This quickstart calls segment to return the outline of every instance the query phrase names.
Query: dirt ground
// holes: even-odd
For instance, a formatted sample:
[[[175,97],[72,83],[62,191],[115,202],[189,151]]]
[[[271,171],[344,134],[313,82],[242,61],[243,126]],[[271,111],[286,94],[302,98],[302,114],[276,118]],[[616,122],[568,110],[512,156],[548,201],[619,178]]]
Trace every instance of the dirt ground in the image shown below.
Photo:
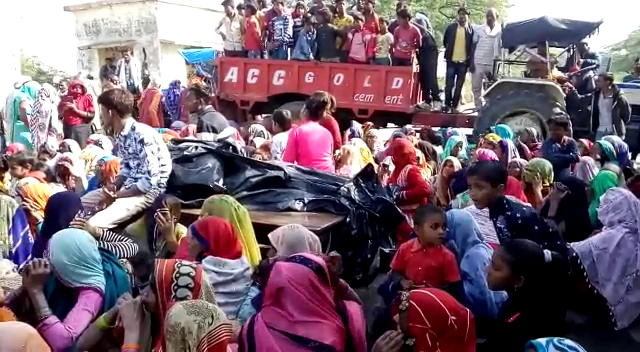
[[[573,312],[569,312],[567,318],[569,331],[566,337],[571,339],[579,343],[589,352],[635,352],[640,351],[640,318],[629,328],[619,331],[605,329],[592,323],[589,318],[580,314]],[[373,320],[373,308],[380,304],[380,299],[377,293],[377,288],[385,279],[385,275],[379,275],[369,287],[356,289],[356,291],[363,301],[367,308],[365,312],[367,320],[370,324]]]

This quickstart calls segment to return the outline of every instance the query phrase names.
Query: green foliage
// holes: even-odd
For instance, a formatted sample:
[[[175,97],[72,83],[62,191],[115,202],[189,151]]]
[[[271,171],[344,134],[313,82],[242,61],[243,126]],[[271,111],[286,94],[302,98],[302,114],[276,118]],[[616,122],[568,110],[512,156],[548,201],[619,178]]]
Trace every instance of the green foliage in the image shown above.
[[[421,12],[427,15],[431,22],[438,40],[440,40],[447,25],[454,21],[457,15],[457,10],[461,7],[465,7],[471,14],[471,23],[476,24],[481,24],[485,22],[485,16],[487,9],[493,7],[497,9],[500,16],[500,22],[504,22],[507,10],[510,6],[508,0],[415,0],[407,2],[412,13]],[[376,8],[378,12],[391,20],[395,18],[396,0],[378,0],[376,3]]]
[[[48,83],[53,84],[53,78],[57,76],[64,77],[68,76],[65,72],[58,70],[48,66],[36,58],[21,53],[21,74],[30,77],[34,80],[40,83]]]
[[[629,34],[627,38],[606,48],[607,52],[612,58],[612,65],[610,71],[615,72],[630,72],[633,67],[633,63],[636,57],[640,56],[640,27]]]

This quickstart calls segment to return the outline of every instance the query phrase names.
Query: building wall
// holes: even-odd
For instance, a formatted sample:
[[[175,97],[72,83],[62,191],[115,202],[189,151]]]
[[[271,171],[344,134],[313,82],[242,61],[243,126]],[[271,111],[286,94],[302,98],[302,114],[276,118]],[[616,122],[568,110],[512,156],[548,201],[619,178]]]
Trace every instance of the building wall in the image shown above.
[[[78,42],[78,69],[97,73],[103,62],[99,62],[97,49],[112,46],[131,46],[136,57],[143,62],[143,48],[146,52],[149,68],[152,73],[158,74],[160,67],[160,46],[158,38],[158,22],[156,16],[157,3],[153,1],[113,3],[107,6],[93,6],[73,11],[76,19],[76,35]]]
[[[184,85],[187,80],[187,67],[183,58],[177,51],[186,47],[174,44],[161,43],[161,63],[160,67],[162,75],[160,81],[162,88],[167,88],[170,82],[177,79],[181,81]]]

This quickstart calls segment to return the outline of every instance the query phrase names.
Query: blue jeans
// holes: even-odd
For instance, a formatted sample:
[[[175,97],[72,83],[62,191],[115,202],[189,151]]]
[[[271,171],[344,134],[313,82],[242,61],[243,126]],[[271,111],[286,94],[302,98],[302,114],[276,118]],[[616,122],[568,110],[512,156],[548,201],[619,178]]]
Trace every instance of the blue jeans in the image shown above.
[[[269,51],[269,57],[270,59],[281,60],[289,60],[289,49],[286,45],[281,45],[280,47],[273,49]]]
[[[455,62],[447,62],[445,89],[445,105],[452,108],[457,108],[461,98],[462,89],[465,81],[468,68],[466,63]]]
[[[260,59],[262,54],[260,50],[248,50],[247,53],[247,57],[253,59]]]
[[[391,59],[388,57],[384,58],[374,58],[374,65],[380,65],[387,66],[391,66]]]

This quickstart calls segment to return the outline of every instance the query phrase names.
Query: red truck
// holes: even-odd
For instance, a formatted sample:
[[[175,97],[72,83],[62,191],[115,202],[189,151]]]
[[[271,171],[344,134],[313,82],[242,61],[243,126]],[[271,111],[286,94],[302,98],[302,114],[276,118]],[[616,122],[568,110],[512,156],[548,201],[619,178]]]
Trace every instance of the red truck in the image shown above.
[[[277,108],[287,109],[297,116],[306,98],[317,90],[329,91],[337,100],[336,117],[343,127],[352,119],[364,120],[369,119],[380,127],[390,122],[400,126],[406,124],[452,127],[473,127],[474,115],[466,114],[449,114],[433,111],[421,111],[414,108],[422,100],[418,77],[418,72],[409,67],[396,67],[310,61],[291,61],[222,57],[217,60],[217,89],[215,101],[219,110],[226,116],[239,122],[250,121],[254,115],[270,114]]]

